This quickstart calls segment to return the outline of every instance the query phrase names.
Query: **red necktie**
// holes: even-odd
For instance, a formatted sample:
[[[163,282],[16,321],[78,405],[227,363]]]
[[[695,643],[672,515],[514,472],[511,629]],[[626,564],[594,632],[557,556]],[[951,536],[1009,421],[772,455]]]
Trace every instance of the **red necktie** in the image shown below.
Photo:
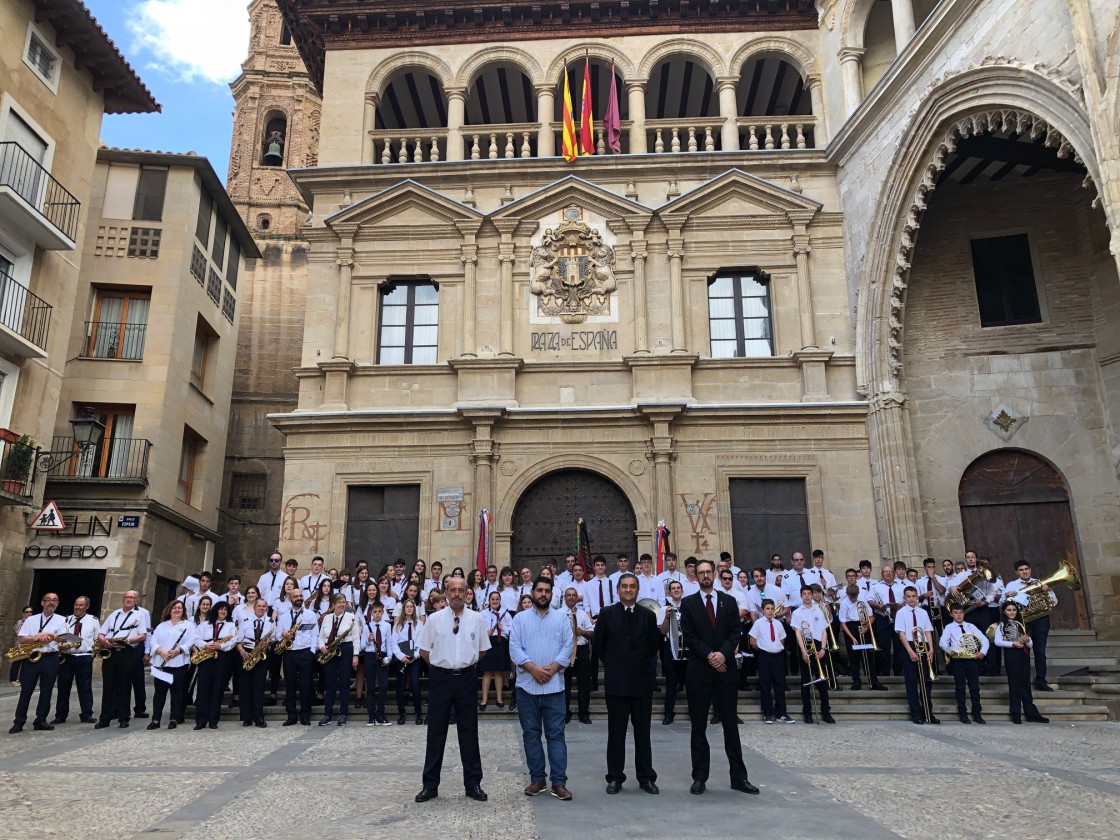
[[[330,645],[335,640],[341,620],[341,616],[336,616],[333,620],[331,631],[330,631],[327,644]]]
[[[255,642],[259,643],[262,633],[263,626],[263,622],[259,619],[254,622],[255,630]]]
[[[710,594],[706,596],[707,600],[706,608],[709,620],[713,628],[716,626],[716,619],[714,606],[712,601],[712,597]]]
[[[82,620],[78,618],[75,623],[74,632],[75,635],[80,635],[81,631],[81,626]]]
[[[380,652],[382,647],[382,634],[378,623],[375,630],[375,641],[376,647],[378,652]]]
[[[916,614],[916,610],[912,608],[912,619],[913,629],[917,629]]]
[[[772,619],[768,619],[770,630],[770,638],[772,642],[776,641],[775,631],[773,625]]]
[[[219,635],[221,624],[216,622],[214,625],[214,630],[213,641],[217,641],[219,639]]]
[[[500,616],[499,612],[494,612],[496,635],[500,640],[502,636],[502,630]]]
[[[889,604],[896,604],[895,597],[893,591],[893,586],[889,586],[888,590]]]

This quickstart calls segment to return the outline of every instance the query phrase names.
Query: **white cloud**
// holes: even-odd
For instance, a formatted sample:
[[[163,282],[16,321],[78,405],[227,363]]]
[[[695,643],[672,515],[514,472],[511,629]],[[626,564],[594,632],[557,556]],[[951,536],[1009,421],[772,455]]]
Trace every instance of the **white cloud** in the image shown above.
[[[146,52],[153,57],[148,66],[177,80],[189,83],[200,80],[223,85],[236,77],[248,52],[249,40],[249,24],[246,0],[141,0],[127,26],[134,37],[133,49]]]

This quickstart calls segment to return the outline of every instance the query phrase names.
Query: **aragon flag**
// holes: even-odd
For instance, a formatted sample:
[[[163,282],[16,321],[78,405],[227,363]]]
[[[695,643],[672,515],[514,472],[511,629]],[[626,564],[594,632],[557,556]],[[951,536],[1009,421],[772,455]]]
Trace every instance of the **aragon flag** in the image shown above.
[[[570,89],[568,69],[565,65],[564,75],[563,106],[562,154],[565,160],[570,163],[575,161],[579,154]]]

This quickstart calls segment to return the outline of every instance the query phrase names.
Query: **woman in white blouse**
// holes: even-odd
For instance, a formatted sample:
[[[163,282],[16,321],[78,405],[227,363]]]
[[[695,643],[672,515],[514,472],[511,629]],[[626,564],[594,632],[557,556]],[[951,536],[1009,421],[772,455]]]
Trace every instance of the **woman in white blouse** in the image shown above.
[[[182,601],[174,601],[164,609],[162,624],[158,625],[152,633],[151,646],[151,666],[155,677],[157,669],[171,675],[170,682],[158,677],[154,679],[153,718],[146,728],[150,730],[158,729],[168,693],[171,694],[169,729],[176,729],[179,718],[184,715],[187,668],[195,630],[193,623],[187,619],[185,606]]]
[[[411,691],[415,714],[415,723],[420,726],[424,721],[421,708],[420,687],[420,670],[418,642],[420,630],[420,624],[414,600],[403,600],[400,606],[400,610],[393,623],[392,653],[397,663],[396,689],[399,717],[398,725],[406,724],[405,703],[406,686]]]
[[[336,695],[339,702],[338,726],[346,726],[350,695],[350,678],[356,662],[354,641],[359,638],[360,628],[354,612],[347,610],[348,604],[346,597],[339,593],[331,598],[331,612],[325,614],[319,626],[319,654],[326,654],[334,648],[339,651],[322,666],[325,685],[324,698],[324,714],[318,726],[328,725],[333,718]]]
[[[221,699],[233,665],[232,652],[236,642],[237,626],[230,618],[230,609],[227,602],[219,601],[211,610],[206,620],[196,628],[193,646],[196,650],[208,649],[216,652],[216,656],[197,665],[195,716],[196,723],[194,729],[199,730],[206,728],[217,729],[221,708]]]

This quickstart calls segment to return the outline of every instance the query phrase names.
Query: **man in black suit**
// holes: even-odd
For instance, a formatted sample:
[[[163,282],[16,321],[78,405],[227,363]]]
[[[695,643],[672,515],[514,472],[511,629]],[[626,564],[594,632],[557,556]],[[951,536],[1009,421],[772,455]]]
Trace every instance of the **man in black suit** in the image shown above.
[[[625,747],[628,721],[633,723],[636,773],[641,789],[651,794],[659,794],[653,764],[650,732],[655,660],[661,638],[653,611],[636,605],[640,582],[634,574],[625,571],[617,581],[618,603],[602,608],[596,621],[592,649],[604,665],[606,702],[608,713],[608,726],[606,790],[608,794],[618,794],[625,780]]]
[[[692,794],[704,794],[710,766],[710,751],[705,731],[709,709],[713,707],[720,718],[724,735],[724,746],[730,767],[731,789],[757,795],[760,790],[749,782],[736,723],[738,674],[735,664],[735,655],[741,629],[737,602],[731,596],[714,590],[715,567],[711,561],[702,560],[695,567],[700,590],[683,599],[681,605],[682,630],[688,653],[686,682],[688,707],[691,724]]]

